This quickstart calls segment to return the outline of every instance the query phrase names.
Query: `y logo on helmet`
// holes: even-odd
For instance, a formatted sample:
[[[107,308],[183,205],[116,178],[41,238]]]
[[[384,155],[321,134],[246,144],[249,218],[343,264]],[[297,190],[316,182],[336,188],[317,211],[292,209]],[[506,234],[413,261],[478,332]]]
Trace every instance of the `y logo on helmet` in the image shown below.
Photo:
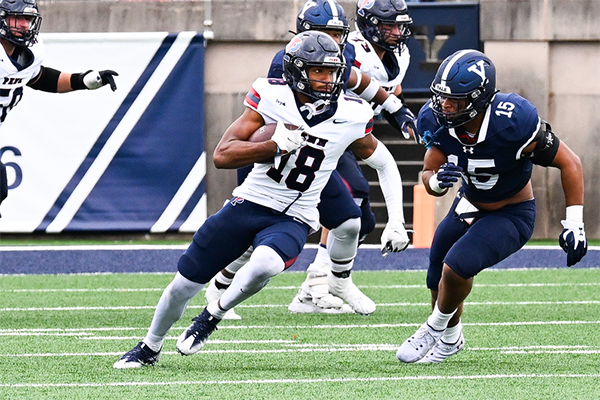
[[[303,7],[299,15],[298,16],[299,19],[303,19],[306,12],[309,9],[317,6],[317,3],[314,1],[307,1]]]
[[[483,85],[486,81],[485,66],[485,62],[484,60],[480,60],[475,64],[466,69],[470,72],[473,72],[480,76],[482,80]]]
[[[300,38],[296,37],[292,39],[292,40],[288,45],[286,48],[286,52],[292,52],[297,51],[300,47],[302,43],[302,41]]]
[[[375,2],[375,0],[363,0],[357,4],[359,9],[365,8],[363,9],[368,9],[372,8]]]

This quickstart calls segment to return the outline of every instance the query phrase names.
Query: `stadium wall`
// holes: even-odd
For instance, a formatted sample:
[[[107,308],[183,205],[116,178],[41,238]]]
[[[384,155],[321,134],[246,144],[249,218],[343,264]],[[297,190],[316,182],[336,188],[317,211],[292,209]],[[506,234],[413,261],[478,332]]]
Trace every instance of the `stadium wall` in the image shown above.
[[[498,87],[504,91],[516,92],[533,101],[542,116],[552,123],[554,130],[581,158],[584,164],[586,195],[585,222],[589,237],[600,238],[600,214],[597,206],[600,202],[600,114],[595,112],[600,104],[600,0],[480,0],[480,34],[484,49],[498,66]],[[44,18],[42,32],[80,32],[203,31],[205,18],[210,17],[215,37],[206,48],[205,81],[206,136],[208,213],[217,211],[236,183],[235,172],[212,169],[211,155],[223,131],[243,110],[242,99],[254,79],[265,74],[273,54],[281,48],[290,36],[287,30],[294,29],[296,12],[305,0],[245,0],[136,2],[122,1],[39,1]],[[558,170],[539,168],[534,172],[534,184],[538,207],[538,217],[534,238],[555,238],[562,229],[558,221],[564,217],[564,203]],[[349,15],[354,16],[354,1],[340,0]]]

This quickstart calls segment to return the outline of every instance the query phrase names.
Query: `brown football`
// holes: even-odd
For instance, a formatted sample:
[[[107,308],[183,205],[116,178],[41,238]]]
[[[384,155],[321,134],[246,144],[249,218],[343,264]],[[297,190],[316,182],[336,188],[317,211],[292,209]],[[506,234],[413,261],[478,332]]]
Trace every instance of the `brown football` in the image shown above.
[[[276,123],[271,123],[262,126],[258,129],[249,137],[248,141],[253,142],[262,142],[266,141],[270,139],[274,133],[277,125]],[[292,124],[285,123],[286,128],[291,130],[299,128]]]

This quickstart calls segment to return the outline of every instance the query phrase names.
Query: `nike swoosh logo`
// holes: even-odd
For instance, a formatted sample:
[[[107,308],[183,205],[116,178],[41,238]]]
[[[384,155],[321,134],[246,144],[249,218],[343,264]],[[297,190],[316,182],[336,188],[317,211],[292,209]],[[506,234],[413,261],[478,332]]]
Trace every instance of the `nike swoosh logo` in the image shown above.
[[[340,120],[334,119],[333,122],[335,124],[342,124],[348,122],[345,120]]]

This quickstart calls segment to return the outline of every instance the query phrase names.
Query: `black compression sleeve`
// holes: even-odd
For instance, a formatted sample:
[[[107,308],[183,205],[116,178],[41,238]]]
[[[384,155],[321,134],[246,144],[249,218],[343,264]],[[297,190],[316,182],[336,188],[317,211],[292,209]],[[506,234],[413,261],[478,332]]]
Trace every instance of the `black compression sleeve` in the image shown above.
[[[40,72],[37,77],[27,83],[28,86],[34,89],[43,91],[48,92],[56,93],[58,85],[58,80],[61,73],[60,71],[50,68],[42,66],[40,68]]]

